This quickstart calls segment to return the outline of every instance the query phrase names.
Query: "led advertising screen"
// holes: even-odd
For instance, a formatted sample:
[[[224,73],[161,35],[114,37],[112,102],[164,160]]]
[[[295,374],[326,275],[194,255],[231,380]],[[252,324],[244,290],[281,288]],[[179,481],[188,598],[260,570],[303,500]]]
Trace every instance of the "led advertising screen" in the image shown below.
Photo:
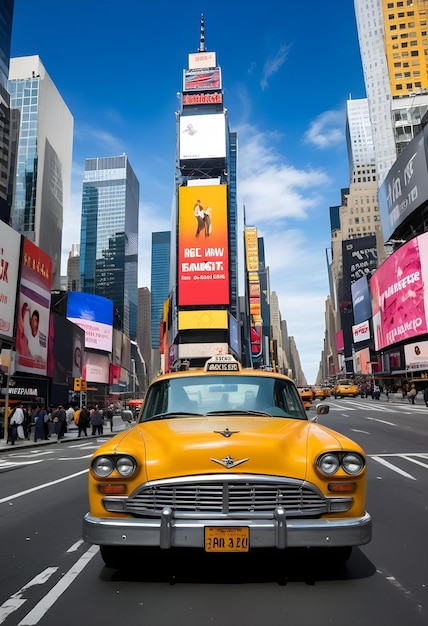
[[[188,56],[188,65],[190,69],[201,68],[215,68],[217,64],[216,63],[216,52],[203,51],[205,52],[190,53]]]
[[[110,364],[108,355],[95,352],[86,352],[86,356],[84,370],[84,378],[87,382],[109,384]]]
[[[229,262],[228,239],[227,204],[226,185],[214,185],[197,187],[179,187],[178,225],[178,306],[229,305]]]
[[[226,158],[226,134],[225,117],[223,113],[218,114],[204,115],[182,115],[180,118],[180,145],[179,152],[181,161],[198,159],[221,158]]]
[[[38,247],[28,239],[24,237],[21,267],[21,279],[19,289],[16,341],[17,361],[16,367],[18,371],[43,375],[47,375],[48,346],[52,277],[52,264],[50,256]]]
[[[21,235],[6,224],[0,220],[0,326],[0,336],[12,338],[14,333],[14,325],[16,302],[16,294],[18,281]]]
[[[428,369],[428,341],[422,341],[416,343],[408,344],[404,346],[404,351],[406,366],[406,370],[424,370]]]
[[[426,315],[428,291],[424,287],[428,280],[428,232],[408,242],[387,258],[369,280],[372,296],[373,328],[376,352],[395,343],[415,337],[428,332]]]
[[[81,292],[69,292],[67,302],[67,318],[85,331],[85,348],[94,349],[111,352],[112,348],[113,322],[113,302],[106,298],[92,294]]]
[[[399,226],[417,209],[428,200],[428,187],[426,183],[427,177],[426,143],[428,135],[428,130],[426,126],[406,147],[394,163],[379,190],[378,197],[384,240],[387,241]]]
[[[221,71],[219,67],[209,68],[204,68],[184,69],[183,87],[183,91],[203,91],[221,89]]]
[[[366,341],[370,338],[370,328],[369,321],[367,320],[359,324],[352,326],[353,342],[356,343]]]
[[[369,319],[372,314],[371,307],[371,303],[367,276],[363,276],[351,285],[352,303],[353,307],[354,323],[359,324]]]
[[[355,353],[355,362],[354,369],[355,373],[364,374],[369,374],[372,372],[370,360],[370,352],[369,348],[365,348],[361,350],[356,352]]]

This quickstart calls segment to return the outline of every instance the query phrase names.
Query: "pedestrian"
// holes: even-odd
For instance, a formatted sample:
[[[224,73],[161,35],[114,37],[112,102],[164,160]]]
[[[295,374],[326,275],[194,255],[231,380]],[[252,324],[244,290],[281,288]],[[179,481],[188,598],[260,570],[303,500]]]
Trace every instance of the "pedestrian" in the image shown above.
[[[63,405],[59,405],[56,413],[54,419],[54,430],[58,441],[64,437],[66,430],[66,412]]]
[[[113,410],[111,404],[106,410],[105,412],[106,418],[110,426],[110,432],[113,432]]]
[[[379,401],[381,392],[380,391],[380,387],[377,385],[375,385],[373,391],[372,398]]]
[[[38,439],[44,440],[48,438],[45,433],[45,420],[46,412],[43,407],[43,405],[39,405],[37,408],[37,412],[34,418],[35,429],[34,432],[34,440],[36,443]]]
[[[92,436],[99,435],[103,435],[103,418],[98,408],[98,404],[92,410],[90,414],[90,421],[92,428]]]
[[[22,410],[23,410],[24,417],[23,426],[24,439],[30,439],[31,423],[31,419],[30,414],[26,406],[23,406]]]
[[[415,405],[415,401],[417,393],[414,382],[413,384],[412,382],[411,387],[408,396],[410,401],[412,405]]]
[[[66,411],[66,416],[67,430],[73,422],[74,420],[74,412],[75,412],[72,405],[70,403]]]
[[[23,440],[25,439],[23,426],[24,422],[23,404],[19,403],[11,415],[10,423],[11,427],[11,445],[14,445],[17,439]]]
[[[90,414],[88,410],[86,405],[83,405],[81,410],[76,411],[77,415],[78,437],[81,437],[82,432],[87,437],[87,429],[90,423]]]

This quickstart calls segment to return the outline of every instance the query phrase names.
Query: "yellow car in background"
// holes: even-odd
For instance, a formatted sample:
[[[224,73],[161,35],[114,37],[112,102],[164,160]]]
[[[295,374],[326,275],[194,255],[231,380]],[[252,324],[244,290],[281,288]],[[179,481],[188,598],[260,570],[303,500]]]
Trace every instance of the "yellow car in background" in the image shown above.
[[[356,397],[358,396],[358,387],[354,381],[347,379],[337,381],[333,391],[334,398],[341,397],[345,397],[349,396]]]
[[[311,408],[314,397],[313,391],[311,388],[307,387],[298,387],[298,391],[301,398],[304,406],[307,411]]]
[[[94,452],[90,462],[88,483],[89,509],[83,520],[83,540],[99,546],[106,567],[125,567],[141,558],[135,549],[158,548],[164,550],[200,549],[210,553],[242,553],[261,548],[284,550],[289,547],[324,549],[326,562],[347,560],[353,547],[371,541],[372,519],[365,509],[366,485],[366,457],[361,447],[346,436],[317,423],[318,416],[328,414],[328,404],[320,403],[313,418],[309,420],[294,382],[284,375],[259,369],[245,369],[230,355],[217,355],[206,362],[204,368],[168,373],[154,379],[148,389],[136,424],[105,442]]]

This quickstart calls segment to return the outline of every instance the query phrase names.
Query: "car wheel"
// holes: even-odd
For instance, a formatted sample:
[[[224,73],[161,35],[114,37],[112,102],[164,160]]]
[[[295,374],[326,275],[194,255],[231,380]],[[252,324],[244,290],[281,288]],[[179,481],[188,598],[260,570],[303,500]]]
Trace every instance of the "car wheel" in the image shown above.
[[[130,557],[130,553],[127,547],[106,545],[100,545],[100,553],[105,565],[107,568],[118,569],[126,565]]]

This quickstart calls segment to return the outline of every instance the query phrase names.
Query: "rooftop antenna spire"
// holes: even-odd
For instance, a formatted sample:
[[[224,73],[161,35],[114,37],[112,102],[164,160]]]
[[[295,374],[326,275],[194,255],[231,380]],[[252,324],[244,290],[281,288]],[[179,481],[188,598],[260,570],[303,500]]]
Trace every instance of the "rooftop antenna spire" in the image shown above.
[[[205,41],[204,22],[204,16],[205,15],[201,14],[200,27],[200,43],[199,47],[198,52],[205,52]]]

